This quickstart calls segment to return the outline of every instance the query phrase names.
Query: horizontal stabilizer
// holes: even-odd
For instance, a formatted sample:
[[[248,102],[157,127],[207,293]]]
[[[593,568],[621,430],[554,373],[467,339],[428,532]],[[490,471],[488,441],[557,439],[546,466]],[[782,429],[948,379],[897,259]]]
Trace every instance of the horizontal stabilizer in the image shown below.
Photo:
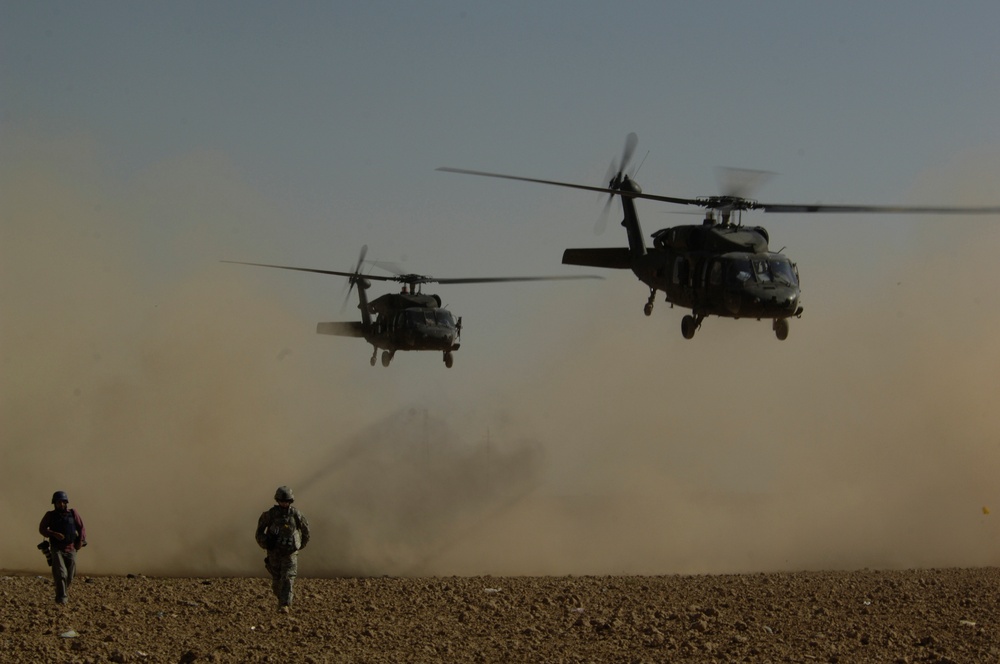
[[[623,248],[599,248],[577,249],[565,249],[562,260],[562,264],[588,266],[615,269],[631,269],[630,249],[622,247]]]
[[[358,321],[352,322],[318,322],[316,330],[317,334],[321,334],[352,337],[364,337],[364,324]]]

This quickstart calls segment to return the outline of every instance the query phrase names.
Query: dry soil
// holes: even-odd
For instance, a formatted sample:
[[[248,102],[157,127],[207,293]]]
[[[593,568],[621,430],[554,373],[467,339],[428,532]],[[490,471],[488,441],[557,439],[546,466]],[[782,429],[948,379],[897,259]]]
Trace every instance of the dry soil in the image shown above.
[[[1000,658],[1000,613],[996,604],[1000,570],[993,568],[635,577],[487,577],[298,579],[292,613],[279,614],[267,580],[260,578],[156,578],[141,576],[78,577],[66,607],[54,604],[50,578],[32,575],[0,576],[0,659],[6,662],[849,662],[997,662]]]

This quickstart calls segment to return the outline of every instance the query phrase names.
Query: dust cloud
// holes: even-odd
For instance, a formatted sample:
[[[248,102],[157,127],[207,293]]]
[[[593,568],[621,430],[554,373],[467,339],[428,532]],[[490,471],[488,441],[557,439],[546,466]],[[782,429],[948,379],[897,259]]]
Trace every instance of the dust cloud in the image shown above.
[[[854,278],[849,289],[820,252],[797,254],[805,280],[806,314],[781,344],[763,322],[709,319],[692,342],[679,338],[680,313],[659,302],[652,318],[642,317],[643,287],[625,274],[593,286],[598,307],[573,307],[547,294],[528,304],[554,340],[529,368],[501,357],[472,364],[480,374],[441,373],[443,395],[424,396],[399,365],[396,388],[377,383],[355,347],[343,350],[312,334],[293,305],[249,286],[244,274],[218,269],[226,241],[199,228],[143,230],[151,191],[140,181],[114,183],[102,176],[92,144],[81,142],[35,145],[0,171],[3,206],[0,353],[2,379],[0,518],[9,530],[0,547],[0,569],[41,569],[36,528],[52,490],[64,489],[86,520],[92,543],[80,558],[84,572],[176,575],[261,574],[262,566],[250,532],[277,484],[291,484],[315,534],[301,561],[302,574],[654,574],[997,564],[997,525],[982,508],[996,505],[1000,430],[996,406],[1000,296],[986,280],[1000,235],[995,219],[913,221],[899,247],[866,280]],[[1000,172],[997,155],[977,154],[927,176],[920,195],[975,204],[991,192],[965,175]],[[200,190],[214,224],[235,204],[243,214],[261,204],[235,174],[211,170]],[[152,259],[165,242],[188,261]],[[179,178],[175,197],[189,202],[193,179]],[[169,200],[161,188],[156,196],[160,220],[169,219]],[[857,236],[835,250],[850,262]],[[152,260],[175,266],[149,275]]]

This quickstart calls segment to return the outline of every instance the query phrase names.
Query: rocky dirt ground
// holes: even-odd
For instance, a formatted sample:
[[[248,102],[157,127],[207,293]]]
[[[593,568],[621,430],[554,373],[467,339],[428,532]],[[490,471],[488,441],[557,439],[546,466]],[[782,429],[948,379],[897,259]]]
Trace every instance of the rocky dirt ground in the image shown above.
[[[259,578],[155,578],[140,576],[77,577],[67,607],[54,604],[50,578],[31,575],[0,576],[0,659],[4,662],[868,662],[997,662],[1000,658],[1000,568],[647,577],[485,577],[298,579],[296,602],[290,615],[278,614],[267,580]]]

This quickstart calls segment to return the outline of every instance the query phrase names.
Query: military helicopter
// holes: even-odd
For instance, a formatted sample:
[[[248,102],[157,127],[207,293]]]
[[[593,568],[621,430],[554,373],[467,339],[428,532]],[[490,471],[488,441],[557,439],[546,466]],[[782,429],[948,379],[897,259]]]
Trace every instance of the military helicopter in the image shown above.
[[[760,226],[743,226],[743,211],[786,213],[888,213],[999,214],[1000,207],[920,207],[873,205],[813,205],[760,203],[745,197],[751,181],[761,181],[767,173],[760,171],[732,171],[744,181],[740,185],[735,177],[722,195],[688,198],[645,193],[626,171],[639,141],[633,132],[627,138],[621,160],[610,164],[605,187],[592,186],[441,166],[440,171],[553,185],[609,194],[604,213],[616,195],[620,197],[629,247],[565,249],[561,263],[615,269],[630,269],[650,290],[643,312],[650,317],[657,292],[663,292],[669,305],[692,310],[681,321],[682,336],[691,340],[707,316],[769,320],[779,341],[788,338],[790,318],[803,315],[798,266],[782,253],[770,251],[768,230]],[[664,228],[652,233],[653,247],[646,245],[635,206],[635,199],[645,199],[706,209],[702,224]]]
[[[225,260],[221,262],[349,277],[348,295],[357,286],[362,321],[334,322],[319,322],[316,330],[318,334],[363,338],[374,347],[369,363],[375,367],[379,349],[382,349],[381,362],[384,367],[388,367],[397,351],[442,351],[445,367],[452,368],[454,360],[453,352],[459,350],[462,327],[462,317],[456,319],[448,309],[443,307],[441,298],[435,294],[422,294],[422,285],[428,283],[457,284],[566,280],[604,278],[596,275],[584,275],[517,277],[439,278],[415,274],[396,274],[392,277],[361,273],[367,252],[367,244],[361,250],[356,267],[350,272]],[[371,281],[395,281],[403,284],[401,292],[384,294],[372,300],[368,299],[367,291],[371,286]],[[381,267],[392,270],[383,263],[375,263]]]

